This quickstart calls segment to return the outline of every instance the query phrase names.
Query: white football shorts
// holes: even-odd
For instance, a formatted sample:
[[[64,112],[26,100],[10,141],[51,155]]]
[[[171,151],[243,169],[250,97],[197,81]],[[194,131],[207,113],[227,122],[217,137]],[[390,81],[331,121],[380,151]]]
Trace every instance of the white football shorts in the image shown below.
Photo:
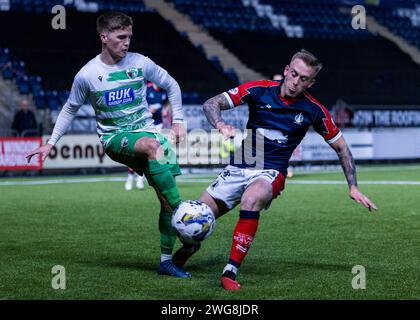
[[[273,198],[276,198],[284,188],[285,179],[279,171],[275,170],[258,170],[239,168],[231,165],[227,165],[215,180],[206,190],[214,199],[222,200],[226,204],[227,208],[232,209],[238,204],[240,203],[243,193],[251,183],[258,179],[264,179],[273,185]],[[271,201],[267,207],[270,205]]]

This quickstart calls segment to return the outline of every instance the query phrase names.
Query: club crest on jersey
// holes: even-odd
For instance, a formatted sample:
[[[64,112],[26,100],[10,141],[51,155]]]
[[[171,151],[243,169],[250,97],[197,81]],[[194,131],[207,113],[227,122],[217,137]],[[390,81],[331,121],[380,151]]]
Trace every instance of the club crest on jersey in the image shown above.
[[[107,106],[113,106],[117,105],[130,103],[134,101],[135,97],[133,88],[129,87],[125,88],[107,92],[105,94],[105,99]]]
[[[135,79],[138,75],[138,69],[133,67],[126,70],[126,72],[128,77],[132,79]]]
[[[304,119],[303,115],[302,114],[301,112],[300,114],[296,115],[294,119],[294,123],[298,125],[301,125]]]

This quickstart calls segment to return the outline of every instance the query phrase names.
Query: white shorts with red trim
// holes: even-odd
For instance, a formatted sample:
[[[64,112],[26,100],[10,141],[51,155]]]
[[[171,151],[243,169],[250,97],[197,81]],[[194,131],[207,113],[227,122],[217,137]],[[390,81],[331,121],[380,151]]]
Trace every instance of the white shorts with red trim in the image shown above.
[[[230,165],[228,165],[219,175],[215,180],[206,190],[213,198],[223,201],[229,209],[233,209],[236,205],[240,203],[242,196],[244,192],[250,184],[258,179],[263,179],[269,182],[273,186],[272,195],[273,199],[277,197],[284,188],[285,180],[282,174],[276,170],[257,170],[240,168]],[[271,202],[271,200],[266,208],[267,210]]]

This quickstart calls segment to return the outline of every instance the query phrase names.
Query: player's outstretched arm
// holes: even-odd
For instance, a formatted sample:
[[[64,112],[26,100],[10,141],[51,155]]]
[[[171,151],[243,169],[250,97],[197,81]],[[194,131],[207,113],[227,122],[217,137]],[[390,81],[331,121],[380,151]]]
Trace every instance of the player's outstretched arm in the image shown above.
[[[209,122],[212,126],[220,131],[226,139],[233,138],[235,135],[236,129],[232,126],[225,123],[221,116],[221,110],[226,110],[230,108],[229,102],[223,94],[220,94],[211,98],[205,102],[203,106],[203,110]]]
[[[34,155],[41,154],[43,162],[47,157],[55,144],[65,133],[75,116],[80,106],[72,106],[68,103],[65,103],[57,118],[57,120],[50,138],[46,144],[28,153],[26,156],[28,163],[30,163],[31,159]]]
[[[375,210],[379,209],[377,207],[369,198],[359,191],[357,184],[356,171],[356,167],[354,159],[348,146],[342,135],[338,140],[332,143],[331,146],[336,152],[339,158],[341,165],[349,186],[349,195],[352,199],[358,203],[360,203],[364,206],[370,211],[373,209]]]
[[[42,161],[45,161],[46,157],[48,156],[50,152],[53,147],[54,146],[48,143],[30,152],[26,155],[27,162],[30,163],[32,157],[38,154],[40,154],[42,158]]]

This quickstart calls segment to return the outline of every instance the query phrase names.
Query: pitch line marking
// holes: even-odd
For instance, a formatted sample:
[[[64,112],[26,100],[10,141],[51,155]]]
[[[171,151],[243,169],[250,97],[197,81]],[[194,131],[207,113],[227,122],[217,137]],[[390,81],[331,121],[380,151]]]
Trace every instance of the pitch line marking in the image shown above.
[[[37,180],[25,181],[0,181],[0,186],[34,185],[64,184],[81,183],[113,182],[122,182],[127,179],[124,177],[110,177],[106,178],[90,178],[64,179],[66,178],[60,179]],[[357,182],[361,185],[420,185],[420,181],[398,180],[362,180]],[[286,184],[314,185],[343,185],[348,183],[345,181],[331,180],[289,180]],[[213,179],[197,179],[179,178],[175,181],[185,183],[209,183],[215,180]]]

